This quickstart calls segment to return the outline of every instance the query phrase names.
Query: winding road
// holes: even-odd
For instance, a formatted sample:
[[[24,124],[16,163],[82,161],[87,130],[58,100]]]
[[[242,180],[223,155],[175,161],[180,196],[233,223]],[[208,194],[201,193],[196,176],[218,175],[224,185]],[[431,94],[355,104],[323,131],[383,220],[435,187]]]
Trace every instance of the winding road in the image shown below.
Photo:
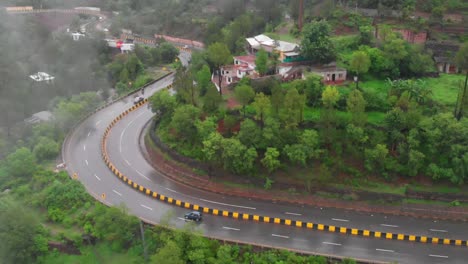
[[[146,161],[142,152],[144,130],[147,129],[153,115],[145,105],[128,114],[115,124],[107,139],[107,151],[110,159],[116,168],[130,179],[162,195],[207,207],[244,213],[319,223],[385,232],[433,236],[454,239],[465,239],[468,235],[467,224],[462,222],[438,221],[396,216],[350,212],[327,208],[301,207],[285,204],[275,204],[236,197],[226,197],[181,185],[162,176]],[[289,226],[240,220],[205,214],[203,222],[197,225],[207,237],[239,241],[306,252],[324,254],[385,262],[396,261],[400,263],[466,263],[468,248],[464,246],[455,246],[435,244],[425,244],[403,241],[359,237],[321,231],[303,229]],[[82,122],[69,136],[64,149],[64,160],[67,164],[70,174],[76,173],[78,178],[95,198],[110,206],[125,205],[131,213],[150,223],[156,223],[169,220],[175,227],[181,227],[186,223],[182,217],[188,210],[155,200],[122,183],[109,169],[104,162],[101,155],[101,141],[106,128],[116,116],[133,106],[133,97],[130,96],[97,112]],[[146,97],[172,83],[173,76],[169,76],[146,88]]]

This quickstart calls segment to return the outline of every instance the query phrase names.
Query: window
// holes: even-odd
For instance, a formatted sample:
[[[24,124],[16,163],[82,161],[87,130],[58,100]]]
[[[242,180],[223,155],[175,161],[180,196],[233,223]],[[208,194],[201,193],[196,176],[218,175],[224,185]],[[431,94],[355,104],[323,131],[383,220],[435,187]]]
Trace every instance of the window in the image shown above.
[[[339,76],[337,77],[342,78],[342,74],[341,73],[337,75]]]

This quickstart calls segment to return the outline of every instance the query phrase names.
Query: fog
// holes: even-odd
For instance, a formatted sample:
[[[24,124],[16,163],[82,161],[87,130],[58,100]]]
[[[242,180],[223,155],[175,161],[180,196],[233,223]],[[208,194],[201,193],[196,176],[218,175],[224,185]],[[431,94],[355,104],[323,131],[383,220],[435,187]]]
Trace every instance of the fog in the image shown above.
[[[70,33],[79,25],[97,19],[89,16],[58,13],[36,14],[7,14],[4,8],[0,7],[0,134],[4,139],[9,129],[34,113],[46,110],[52,110],[55,97],[67,97],[87,91],[109,90],[110,86],[106,79],[105,65],[108,60],[106,44],[103,40],[104,36],[98,33],[92,34],[74,42]],[[35,81],[29,76],[43,71],[54,77],[54,81]],[[20,5],[43,5],[61,1],[18,1]],[[90,1],[65,1],[60,8],[70,2],[85,4]],[[7,2],[1,5],[9,6]],[[69,27],[71,32],[66,32]]]

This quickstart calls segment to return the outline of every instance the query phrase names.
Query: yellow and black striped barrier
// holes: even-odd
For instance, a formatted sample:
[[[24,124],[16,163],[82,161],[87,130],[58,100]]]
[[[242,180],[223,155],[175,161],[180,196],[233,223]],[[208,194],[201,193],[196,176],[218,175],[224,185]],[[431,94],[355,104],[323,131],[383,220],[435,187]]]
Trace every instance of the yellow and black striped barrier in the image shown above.
[[[112,172],[116,176],[130,187],[144,194],[157,200],[184,208],[218,216],[227,217],[242,220],[269,223],[273,223],[283,225],[309,229],[364,237],[406,241],[459,246],[468,246],[468,240],[442,238],[414,235],[366,230],[337,226],[287,219],[251,214],[235,212],[206,207],[182,201],[160,194],[133,181],[119,171],[112,163],[107,155],[106,142],[108,136],[113,126],[120,120],[129,113],[144,105],[149,100],[145,100],[131,107],[115,118],[106,129],[101,143],[102,156],[105,163]],[[170,89],[173,85],[169,85],[164,89]]]

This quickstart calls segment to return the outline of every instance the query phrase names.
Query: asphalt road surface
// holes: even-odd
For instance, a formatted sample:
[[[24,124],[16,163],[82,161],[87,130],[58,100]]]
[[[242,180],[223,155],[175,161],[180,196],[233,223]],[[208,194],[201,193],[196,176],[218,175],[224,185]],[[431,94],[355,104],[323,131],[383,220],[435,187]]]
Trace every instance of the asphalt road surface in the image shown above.
[[[132,180],[161,194],[207,207],[267,216],[284,218],[377,231],[418,235],[434,236],[444,238],[466,239],[468,235],[468,224],[460,222],[439,221],[373,214],[351,212],[328,208],[305,207],[283,204],[275,204],[234,197],[226,197],[184,186],[167,179],[155,172],[151,165],[146,162],[140,149],[142,131],[153,115],[147,107],[142,107],[128,115],[115,125],[109,136],[107,146],[110,159],[119,170]],[[359,237],[304,229],[287,226],[238,220],[205,214],[202,222],[195,226],[207,236],[223,239],[240,241],[316,253],[387,262],[394,261],[401,263],[467,263],[468,247],[425,244],[391,240]],[[129,212],[151,223],[169,222],[178,228],[187,224],[183,217],[187,210],[157,201],[140,193],[124,184],[110,172],[101,157],[100,144],[106,126],[119,114],[133,105],[133,97],[131,96],[94,114],[77,127],[66,142],[64,157],[69,173],[77,173],[78,178],[92,195],[107,205],[116,206],[122,204],[129,208]],[[145,97],[173,82],[172,75],[145,89]]]

